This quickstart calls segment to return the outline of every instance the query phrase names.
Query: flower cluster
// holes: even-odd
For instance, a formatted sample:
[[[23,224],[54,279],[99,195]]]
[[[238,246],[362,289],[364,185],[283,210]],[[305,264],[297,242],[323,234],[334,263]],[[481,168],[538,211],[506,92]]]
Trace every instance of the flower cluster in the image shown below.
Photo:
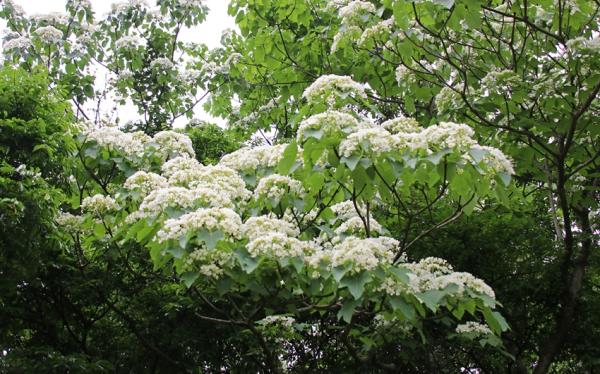
[[[414,118],[408,117],[401,117],[392,119],[382,122],[381,126],[392,134],[405,133],[414,133],[419,132],[423,129],[420,125]]]
[[[304,257],[310,255],[315,252],[316,248],[309,242],[302,241],[278,232],[269,232],[250,241],[247,246],[248,251],[252,257],[261,257],[274,259],[278,259],[296,257]]]
[[[100,194],[95,194],[97,195],[87,197],[82,201],[81,205],[81,209],[86,212],[91,212],[100,215],[102,215],[108,212],[114,211],[118,209],[118,206],[115,200],[111,197]]]
[[[337,98],[345,98],[351,96],[356,98],[359,97],[366,98],[365,88],[363,85],[356,82],[349,76],[327,75],[323,75],[317,79],[304,91],[303,96],[309,102],[320,102],[324,101],[329,104],[333,104]]]
[[[125,182],[123,186],[125,189],[138,191],[145,196],[155,190],[168,187],[168,184],[166,178],[154,173],[142,171],[138,171],[129,177]]]
[[[393,261],[394,251],[398,246],[398,241],[390,237],[369,238],[363,239],[351,236],[347,238],[329,250],[322,250],[307,258],[307,263],[311,266],[315,268],[323,265],[331,269],[339,267],[349,267],[351,274],[373,269],[382,264],[389,264]]]
[[[190,138],[183,134],[173,131],[165,130],[167,131],[161,131],[154,135],[153,141],[158,144],[161,153],[163,157],[184,156],[195,157],[195,152]]]
[[[76,215],[66,212],[60,212],[58,216],[55,219],[56,223],[66,232],[71,234],[75,234],[82,231],[82,227],[83,221],[85,220],[85,216]]]
[[[63,32],[59,30],[53,26],[44,26],[36,29],[34,32],[44,43],[51,44],[56,43],[62,40],[63,36]]]
[[[85,134],[87,141],[94,141],[99,145],[108,149],[118,151],[123,153],[127,156],[134,156],[141,157],[145,151],[145,145],[152,139],[142,132],[132,133],[125,133],[114,127],[104,127],[102,128],[89,130]]]
[[[383,21],[379,22],[372,26],[366,28],[362,33],[360,37],[357,41],[358,45],[363,45],[370,40],[379,39],[384,41],[388,40],[392,31],[392,27],[394,26],[395,20],[392,16],[390,18]]]
[[[376,155],[391,151],[394,145],[394,140],[391,134],[386,129],[379,127],[371,128],[360,129],[350,135],[340,143],[339,149],[341,154],[346,157],[356,154],[360,150],[366,152],[370,152]]]
[[[444,260],[433,257],[428,257],[416,263],[409,263],[403,264],[404,268],[410,270],[409,279],[410,277],[410,289],[414,292],[422,292],[430,290],[442,290],[451,285],[457,286],[456,293],[460,295],[464,293],[467,288],[475,292],[489,297],[495,300],[495,295],[492,289],[480,279],[476,278],[472,274],[463,272],[454,272],[452,267]],[[398,291],[389,290],[392,293]]]
[[[470,321],[463,324],[459,324],[456,328],[456,333],[461,334],[475,334],[476,336],[480,336],[492,334],[492,332],[488,326],[477,322]]]
[[[133,35],[135,36],[124,36],[115,41],[115,47],[118,49],[129,50],[133,50],[139,47],[142,43],[142,39],[138,36]]]
[[[228,208],[202,208],[193,212],[185,214],[178,218],[168,219],[164,224],[162,228],[156,235],[157,239],[159,243],[169,240],[177,240],[181,237],[186,235],[191,231],[197,231],[203,229],[210,232],[218,231],[226,235],[231,238],[239,238],[241,235],[241,228],[242,224],[241,219],[236,212]]]
[[[271,146],[245,147],[226,155],[220,160],[220,164],[226,166],[239,172],[251,173],[256,171],[260,168],[273,168],[281,161],[284,151],[288,144],[280,144]]]
[[[298,229],[292,224],[290,222],[269,216],[256,216],[248,219],[244,224],[242,228],[243,235],[252,240],[262,237],[272,232],[288,235],[286,236],[295,237],[299,235]]]
[[[24,50],[28,49],[32,44],[30,39],[26,37],[20,36],[21,37],[17,37],[10,39],[6,40],[3,44],[3,48],[5,52],[23,51]]]
[[[260,180],[254,192],[254,196],[256,199],[265,198],[279,202],[285,195],[289,194],[297,196],[303,196],[304,191],[300,182],[289,177],[276,174],[273,174],[261,179]]]
[[[296,322],[294,318],[288,316],[278,315],[270,315],[256,322],[260,327],[277,326],[282,327],[287,329],[291,329],[294,323]]]
[[[174,175],[177,171],[198,170],[203,166],[194,158],[186,157],[176,157],[169,160],[162,165],[161,170],[163,176],[168,178]]]
[[[302,121],[298,129],[297,136],[298,143],[312,137],[319,139],[324,136],[328,136],[333,135],[341,131],[348,133],[352,132],[361,127],[361,125],[355,117],[346,113],[333,110],[328,110],[328,111],[314,115]]]
[[[167,71],[171,70],[174,66],[172,61],[169,59],[165,57],[160,57],[153,60],[150,64],[150,68],[156,71]]]
[[[473,145],[471,149],[471,155],[474,151],[478,151],[483,154],[482,158],[483,162],[487,165],[488,169],[488,173],[505,173],[512,176],[515,172],[512,163],[508,158],[503,152],[496,148],[487,146]],[[468,159],[473,159],[468,155],[464,156]]]
[[[350,1],[347,5],[341,8],[338,13],[341,18],[343,23],[350,23],[354,21],[359,20],[366,14],[370,13],[374,13],[376,11],[375,4],[365,1],[353,0],[355,1]]]

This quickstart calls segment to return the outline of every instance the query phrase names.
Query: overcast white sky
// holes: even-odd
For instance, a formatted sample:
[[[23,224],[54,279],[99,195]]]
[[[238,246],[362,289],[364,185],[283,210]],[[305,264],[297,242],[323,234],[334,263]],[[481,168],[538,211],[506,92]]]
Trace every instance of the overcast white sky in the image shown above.
[[[207,44],[209,48],[218,47],[222,31],[228,28],[236,28],[233,18],[227,14],[228,0],[204,0],[204,2],[210,9],[209,13],[205,22],[195,28],[182,30],[181,34],[181,39],[185,41],[193,41]],[[64,12],[66,0],[13,0],[13,2],[21,6],[28,15],[43,14],[53,12]],[[104,0],[91,0],[92,7],[95,13],[97,18],[110,10],[111,4],[118,1]],[[128,105],[119,109],[119,116],[122,121],[132,120],[139,117],[132,106]],[[198,105],[198,109],[195,114],[199,118],[210,120],[221,125],[225,122],[220,119],[215,119],[209,116]],[[0,21],[0,29],[5,31],[5,23]],[[155,0],[148,0],[149,5],[155,5]],[[184,123],[176,123],[176,125],[181,125]]]

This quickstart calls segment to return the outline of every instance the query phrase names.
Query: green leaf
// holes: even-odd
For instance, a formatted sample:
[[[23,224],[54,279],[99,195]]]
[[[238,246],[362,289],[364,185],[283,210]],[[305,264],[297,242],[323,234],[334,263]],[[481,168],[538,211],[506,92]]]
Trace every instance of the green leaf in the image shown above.
[[[348,267],[346,266],[339,266],[332,269],[332,274],[334,278],[338,283],[346,273],[348,271]]]
[[[184,272],[181,276],[181,278],[186,286],[186,287],[190,288],[191,286],[194,282],[199,276],[199,273],[195,272],[191,272],[187,271],[189,272]]]
[[[510,183],[511,179],[511,177],[509,174],[502,172],[500,172],[499,174],[498,172],[498,176],[504,184],[504,185],[508,187]]]
[[[438,4],[443,6],[448,9],[452,8],[452,7],[454,4],[454,0],[431,0],[434,4]]]
[[[418,293],[417,296],[429,309],[435,312],[437,309],[439,301],[443,298],[445,294],[443,291],[435,290],[430,290],[422,293]]]
[[[446,155],[452,152],[450,149],[445,149],[441,151],[440,151],[426,157],[426,161],[427,160],[431,162],[435,165],[438,165],[441,159]]]
[[[390,267],[389,270],[397,279],[405,283],[409,283],[409,279],[408,275],[410,272],[407,268]]]
[[[198,232],[197,237],[206,244],[207,248],[211,250],[215,248],[218,241],[222,239],[225,236],[219,231],[210,231],[203,229]]]
[[[96,237],[101,238],[99,237],[104,237],[106,233],[106,230],[103,224],[101,223],[97,223],[94,227],[93,232]]]
[[[472,148],[469,152],[469,153],[475,162],[475,163],[479,163],[489,152],[487,150],[479,148]]]
[[[259,261],[255,258],[250,255],[245,248],[236,250],[234,253],[243,270],[248,274],[253,272],[259,265]]]
[[[338,319],[341,319],[348,323],[351,323],[352,317],[357,306],[361,304],[361,300],[346,300],[339,311],[337,315]]]
[[[342,157],[340,161],[346,165],[350,170],[354,170],[361,159],[359,156],[353,155],[349,157]]]
[[[400,312],[405,318],[409,320],[413,320],[416,316],[415,309],[400,296],[393,296],[389,298],[390,305],[396,310],[400,311]]]
[[[285,149],[283,153],[283,156],[281,160],[278,165],[278,172],[283,175],[287,175],[290,171],[296,160],[298,150],[297,147],[296,141],[292,141]]]
[[[350,276],[346,276],[341,280],[340,285],[348,288],[349,291],[355,299],[359,299],[364,292],[364,287],[366,283],[370,280],[370,275],[368,272],[364,272],[357,276],[356,275]]]

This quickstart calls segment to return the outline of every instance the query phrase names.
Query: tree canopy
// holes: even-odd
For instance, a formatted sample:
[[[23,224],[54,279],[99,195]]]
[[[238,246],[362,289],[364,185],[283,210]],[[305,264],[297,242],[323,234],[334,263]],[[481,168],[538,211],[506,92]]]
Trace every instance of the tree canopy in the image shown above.
[[[65,14],[29,16],[10,0],[3,0],[0,14],[10,29],[3,42],[5,65],[0,74],[0,187],[2,322],[0,368],[8,372],[172,372],[469,372],[546,373],[593,372],[600,366],[598,242],[600,165],[598,1],[583,0],[385,0],[381,1],[231,0],[229,10],[239,29],[224,32],[218,49],[180,40],[182,29],[199,26],[211,14],[202,1],[158,0],[156,5],[137,0],[113,4],[109,14],[97,18],[87,0],[68,0]],[[227,122],[223,128],[194,117],[199,105]],[[134,122],[120,123],[119,104],[131,103],[140,115]]]

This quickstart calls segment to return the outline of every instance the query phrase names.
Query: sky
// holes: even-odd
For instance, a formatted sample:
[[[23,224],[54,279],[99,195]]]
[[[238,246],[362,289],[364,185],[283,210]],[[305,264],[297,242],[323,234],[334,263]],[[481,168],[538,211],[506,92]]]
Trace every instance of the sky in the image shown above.
[[[180,34],[182,41],[192,41],[204,43],[210,48],[219,46],[222,31],[229,28],[236,29],[234,19],[227,14],[228,0],[203,0],[210,10],[205,22],[192,29],[184,29]],[[52,12],[64,12],[66,0],[13,0],[14,3],[20,5],[28,15],[44,14]],[[102,0],[90,0],[93,9],[97,17],[106,14],[111,9],[111,4],[118,1]],[[122,122],[139,118],[132,104],[119,107],[119,116]],[[200,104],[195,113],[196,117],[214,122],[222,126],[225,121],[221,119],[212,117],[203,111]],[[6,30],[5,22],[0,22],[0,30]],[[148,0],[149,5],[155,5],[155,0]],[[185,124],[180,121],[174,125],[181,126]]]

